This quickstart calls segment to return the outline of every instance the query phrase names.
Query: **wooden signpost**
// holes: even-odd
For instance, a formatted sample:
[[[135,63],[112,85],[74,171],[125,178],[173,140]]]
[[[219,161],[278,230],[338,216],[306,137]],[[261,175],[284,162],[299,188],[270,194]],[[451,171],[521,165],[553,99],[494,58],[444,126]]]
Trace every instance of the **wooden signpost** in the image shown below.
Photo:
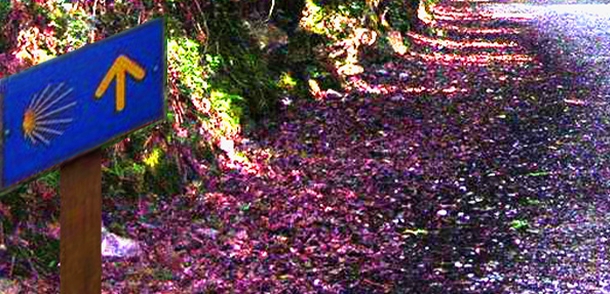
[[[0,80],[0,193],[59,165],[61,206],[60,219],[60,290],[62,294],[76,294],[101,293],[101,145],[142,127],[163,119],[165,115],[166,56],[164,20],[157,19],[117,35],[33,67],[19,74]]]

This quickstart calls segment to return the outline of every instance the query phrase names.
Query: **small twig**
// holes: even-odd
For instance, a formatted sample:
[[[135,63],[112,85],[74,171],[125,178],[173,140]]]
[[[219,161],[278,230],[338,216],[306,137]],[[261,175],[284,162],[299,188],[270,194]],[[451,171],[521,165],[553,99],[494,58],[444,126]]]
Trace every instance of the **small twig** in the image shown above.
[[[196,27],[199,32],[204,34],[207,39],[209,36],[209,34],[206,22],[205,14],[199,3],[199,1],[194,1],[194,2],[196,5],[197,9],[202,17],[204,21],[203,22],[206,29],[205,32],[203,30],[199,22],[196,22],[195,25]]]
[[[0,221],[0,250],[6,250],[5,239],[3,224]]]
[[[245,88],[249,87],[248,86],[244,84],[244,83],[240,81],[232,74],[230,70],[227,69],[229,68],[225,68],[226,71],[229,77],[234,81],[241,86]]]
[[[272,0],[272,4],[270,8],[268,16],[266,20],[266,22],[270,22],[269,21],[271,17],[276,3],[275,0]]]
[[[204,245],[206,244],[205,241],[204,241],[196,236],[195,236],[191,234],[190,236],[192,240],[196,241],[201,244]]]
[[[586,104],[586,102],[582,100],[574,99],[564,99],[564,102],[568,103],[566,104],[581,106]]]
[[[96,12],[97,4],[98,0],[95,0],[93,6],[92,16],[94,17],[96,16]]]
[[[386,290],[386,286],[385,285],[374,282],[368,279],[363,279],[363,283],[364,282],[371,285],[379,287],[385,290]]]
[[[9,278],[12,278],[13,274],[13,271],[16,259],[16,255],[13,254],[12,256],[10,269],[9,272]]]
[[[208,50],[208,42],[210,34],[209,32],[209,28],[207,24],[207,18],[199,6],[198,5],[198,9],[200,10],[201,15],[203,19],[202,22],[206,39],[203,45],[203,54],[207,54]],[[200,27],[199,22],[197,24],[198,27]],[[197,3],[199,2],[194,2]]]
[[[90,43],[94,43],[95,41],[95,24],[92,24],[90,34]],[[92,12],[93,19],[95,19],[96,15],[97,4],[98,0],[95,0],[93,5]]]
[[[36,280],[39,280],[39,276],[38,272],[35,267],[31,260],[31,259],[29,256],[25,259],[27,259],[28,263],[32,269],[34,273]],[[31,254],[31,249],[30,252]]]

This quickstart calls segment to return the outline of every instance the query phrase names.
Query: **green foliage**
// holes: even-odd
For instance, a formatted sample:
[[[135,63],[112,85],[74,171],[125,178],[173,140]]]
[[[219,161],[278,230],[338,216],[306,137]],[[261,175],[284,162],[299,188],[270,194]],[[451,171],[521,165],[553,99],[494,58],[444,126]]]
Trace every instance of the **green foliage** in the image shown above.
[[[322,35],[334,40],[340,40],[346,38],[353,29],[363,24],[367,17],[372,13],[366,5],[364,0],[346,2],[340,1],[329,1],[322,4],[321,1],[307,0],[305,5],[308,9],[308,15],[302,19],[303,26],[310,32],[315,34]]]
[[[524,197],[526,198],[521,198],[519,199],[519,203],[524,206],[539,206],[542,202],[538,199],[530,197]]]
[[[310,0],[306,0],[310,8],[310,14],[308,18],[304,18],[304,23],[306,27],[309,27],[311,32],[317,34],[323,35],[327,35],[327,29],[324,24],[324,21],[326,17],[326,11],[323,7],[316,3]]]
[[[168,40],[167,49],[170,66],[175,68],[179,74],[178,86],[182,93],[189,97],[193,97],[196,99],[202,99],[205,97],[205,93],[209,88],[209,86],[205,79],[206,76],[205,69],[201,64],[202,57],[200,53],[201,48],[197,42],[186,37],[179,37]]]
[[[239,119],[241,115],[241,110],[240,103],[244,101],[244,98],[238,95],[225,93],[225,92],[214,90],[211,91],[210,97],[212,104],[213,108],[219,111],[222,118],[223,118],[223,122],[228,123],[230,128],[236,128],[239,124]]]
[[[77,1],[54,0],[0,1],[0,23],[4,24],[7,15],[20,15],[0,37],[0,52],[33,54],[32,63],[43,61],[136,26],[144,21],[163,15],[167,23],[168,89],[168,105],[167,122],[134,133],[105,149],[103,173],[103,192],[114,200],[134,203],[138,196],[147,193],[170,197],[181,193],[182,182],[197,176],[193,166],[201,161],[210,166],[210,176],[215,176],[215,155],[212,146],[219,137],[236,135],[251,123],[273,117],[278,110],[278,101],[284,94],[303,99],[310,95],[308,80],[314,78],[323,89],[339,88],[341,80],[335,68],[342,57],[332,58],[328,54],[337,43],[353,38],[355,30],[363,28],[377,32],[393,29],[404,30],[410,29],[405,5],[414,1],[381,1],[388,6],[370,7],[365,0],[343,1],[300,0],[292,1],[276,1],[276,9],[270,22],[245,17],[241,10],[257,0],[247,1],[222,0],[197,2],[177,0],[103,1]],[[1,219],[6,231],[15,231],[19,223],[40,223],[41,219],[56,221],[58,217],[59,197],[50,197],[59,186],[59,172],[52,172],[19,187],[1,199],[3,205],[10,207],[11,219]],[[24,236],[33,246],[14,245],[11,249],[24,273],[32,270],[27,260],[34,260],[38,272],[56,270],[57,244],[39,231],[29,230]],[[375,48],[383,48],[383,57],[391,54],[387,39],[381,35]],[[35,46],[18,45],[15,41],[20,33],[25,33],[24,39]],[[384,27],[382,15],[387,7],[390,27]],[[248,203],[241,210],[253,211]]]
[[[10,12],[12,8],[11,1],[0,1],[0,24],[4,24],[8,23],[8,15]],[[5,51],[10,44],[7,44],[8,42],[2,38],[0,38],[0,52],[1,52]]]
[[[217,72],[221,67],[224,62],[222,55],[216,55],[206,54],[205,56],[205,60],[207,67],[208,72],[213,73]]]
[[[124,30],[135,26],[139,24],[138,20],[140,16],[139,10],[136,6],[136,1],[114,1],[112,8],[108,7],[106,8],[109,9],[108,13],[101,13],[95,16],[96,26],[101,33],[106,36],[111,36]],[[93,11],[92,7],[91,11]]]
[[[318,63],[314,63],[306,67],[307,76],[314,79],[319,82],[320,86],[325,89],[339,89],[341,86],[340,82],[327,70],[323,66]]]
[[[405,40],[401,33],[421,27],[417,14],[420,1],[416,0],[402,1],[403,0],[377,1],[356,0],[352,1],[337,1],[307,0],[301,22],[302,28],[309,33],[322,36],[335,43],[331,46],[326,46],[325,61],[326,65],[332,64],[333,78],[344,85],[346,81],[344,77],[362,72],[362,63],[384,61],[398,53],[403,55],[409,44],[397,44]],[[390,36],[394,40],[390,42],[386,39]],[[322,60],[318,56],[316,60]]]
[[[146,166],[153,171],[155,171],[160,162],[161,159],[163,155],[163,152],[161,148],[155,147],[150,154],[145,157],[143,161]]]
[[[219,61],[211,64],[210,67],[216,70],[210,78],[214,95],[211,98],[213,106],[221,107],[226,114],[236,116],[234,115],[245,114],[254,119],[258,119],[274,112],[278,97],[279,90],[274,82],[273,75],[268,71],[268,67],[260,52],[251,47],[247,48],[240,48],[235,48],[223,50],[212,49],[217,57],[214,61]]]
[[[515,230],[521,230],[525,229],[529,227],[529,223],[525,220],[517,219],[518,220],[514,220],[510,223],[510,227]]]
[[[50,24],[53,26],[58,37],[57,49],[52,48],[48,48],[56,54],[70,51],[81,47],[88,43],[89,33],[94,29],[93,22],[93,18],[88,15],[85,11],[81,10],[68,11],[66,6],[60,5],[65,1],[55,1],[53,8],[55,9],[46,12]]]
[[[400,31],[407,31],[411,28],[412,22],[410,17],[405,17],[405,13],[408,9],[404,1],[390,1],[390,3],[388,6],[388,22],[390,26]]]
[[[56,170],[42,175],[38,178],[38,182],[39,181],[50,187],[56,188],[59,187],[60,175],[59,171]]]
[[[4,20],[3,21],[2,23],[6,23],[7,17],[9,13],[11,10],[12,6],[10,1],[4,1],[0,2],[0,20]]]
[[[19,260],[24,260],[28,261],[26,269],[30,270],[32,266],[38,272],[47,275],[55,271],[58,263],[59,257],[57,254],[59,252],[60,244],[60,240],[51,238],[47,236],[28,231],[23,237],[25,239],[30,240],[30,246],[26,247],[22,247],[16,250],[16,253]]]
[[[103,190],[104,195],[110,195],[117,199],[124,199],[130,201],[136,200],[138,196],[144,193],[151,193],[170,197],[181,192],[181,187],[182,181],[179,175],[177,166],[172,156],[165,151],[165,147],[158,145],[154,145],[145,147],[151,133],[159,132],[159,128],[165,127],[162,125],[158,127],[147,127],[130,135],[128,140],[129,144],[124,141],[115,146],[123,147],[120,152],[113,148],[109,148],[105,149],[105,157],[110,159],[108,163],[103,166]]]
[[[285,72],[281,74],[281,75],[278,82],[278,87],[288,90],[294,89],[297,85],[297,82],[294,77],[292,77],[290,73],[286,72]]]

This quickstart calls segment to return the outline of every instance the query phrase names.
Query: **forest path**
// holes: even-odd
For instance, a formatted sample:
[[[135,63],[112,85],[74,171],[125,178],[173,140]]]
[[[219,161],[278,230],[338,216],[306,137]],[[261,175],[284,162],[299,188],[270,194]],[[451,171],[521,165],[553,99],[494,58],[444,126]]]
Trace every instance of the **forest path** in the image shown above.
[[[126,227],[143,242],[145,256],[138,261],[104,262],[104,288],[111,293],[181,291],[185,293],[202,293],[206,290],[242,293],[385,293],[605,293],[608,289],[608,265],[605,254],[608,235],[608,162],[607,120],[603,113],[605,98],[591,85],[575,82],[582,73],[546,57],[554,42],[541,43],[534,18],[486,7],[486,2],[445,1],[434,9],[438,24],[446,33],[444,38],[411,34],[414,43],[410,52],[384,64],[368,67],[364,73],[352,78],[353,89],[345,95],[331,95],[316,101],[295,101],[283,110],[277,126],[260,132],[250,143],[235,147],[255,159],[249,164],[227,164],[218,179],[202,183],[202,188],[168,203],[148,204],[144,198],[139,213]],[[139,222],[139,218],[158,220],[154,224]]]

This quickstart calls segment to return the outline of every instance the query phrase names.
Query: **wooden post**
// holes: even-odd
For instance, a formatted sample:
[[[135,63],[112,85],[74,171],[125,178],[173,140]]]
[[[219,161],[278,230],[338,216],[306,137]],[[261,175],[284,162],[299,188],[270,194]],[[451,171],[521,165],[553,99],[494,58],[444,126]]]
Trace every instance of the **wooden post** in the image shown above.
[[[60,194],[61,200],[60,223],[60,294],[101,294],[101,228],[102,224],[101,215],[101,151],[98,149],[92,152],[79,157],[61,166],[60,173]]]

